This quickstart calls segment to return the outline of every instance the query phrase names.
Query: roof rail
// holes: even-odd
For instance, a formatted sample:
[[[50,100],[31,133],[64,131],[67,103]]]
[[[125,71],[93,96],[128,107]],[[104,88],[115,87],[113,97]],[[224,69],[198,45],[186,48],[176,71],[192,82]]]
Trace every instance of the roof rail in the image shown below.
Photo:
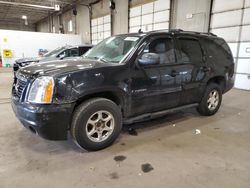
[[[189,31],[185,31],[181,29],[160,29],[162,30],[157,30],[149,31],[149,33],[160,32],[168,32],[181,33],[185,33],[189,34],[187,33],[194,34],[206,35],[213,36],[218,36],[210,32],[205,32]],[[139,33],[141,32],[142,34],[141,28],[139,31]]]

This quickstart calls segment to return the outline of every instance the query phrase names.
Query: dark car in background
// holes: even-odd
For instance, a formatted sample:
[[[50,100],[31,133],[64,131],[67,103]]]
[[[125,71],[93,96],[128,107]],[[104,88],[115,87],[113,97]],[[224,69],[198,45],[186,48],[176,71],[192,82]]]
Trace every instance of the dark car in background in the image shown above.
[[[135,33],[113,36],[102,41],[89,51],[81,58],[32,65],[19,70],[12,91],[12,107],[17,117],[25,127],[44,138],[51,140],[66,140],[69,131],[77,145],[88,150],[99,150],[111,145],[119,135],[123,123],[131,123],[161,116],[185,108],[196,107],[201,115],[209,116],[214,114],[219,110],[222,100],[222,95],[231,89],[234,83],[234,62],[232,54],[225,40],[210,33],[187,32],[179,30],[172,30],[168,31],[158,31],[146,33]]]
[[[77,46],[65,46],[57,48],[43,55],[42,57],[26,58],[19,59],[14,63],[13,68],[14,73],[20,68],[21,68],[34,63],[50,61],[55,60],[61,60],[70,57],[76,57],[80,56],[84,54],[90,49],[92,48],[92,45],[79,45]]]

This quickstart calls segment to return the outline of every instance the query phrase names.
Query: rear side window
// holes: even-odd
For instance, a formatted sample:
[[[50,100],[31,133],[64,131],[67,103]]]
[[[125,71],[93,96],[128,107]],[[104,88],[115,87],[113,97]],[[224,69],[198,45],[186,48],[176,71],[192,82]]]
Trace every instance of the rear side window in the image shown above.
[[[200,63],[202,60],[202,52],[201,47],[199,41],[195,39],[183,38],[178,38],[179,50],[181,51],[179,52],[181,56],[182,62],[186,63],[190,62],[195,63]]]

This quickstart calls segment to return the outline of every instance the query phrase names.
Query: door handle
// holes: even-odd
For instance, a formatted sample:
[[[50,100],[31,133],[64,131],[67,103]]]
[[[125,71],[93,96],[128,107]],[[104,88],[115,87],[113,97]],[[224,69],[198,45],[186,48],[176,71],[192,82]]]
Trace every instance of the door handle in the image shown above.
[[[180,74],[180,73],[174,70],[171,72],[171,76],[174,77]]]

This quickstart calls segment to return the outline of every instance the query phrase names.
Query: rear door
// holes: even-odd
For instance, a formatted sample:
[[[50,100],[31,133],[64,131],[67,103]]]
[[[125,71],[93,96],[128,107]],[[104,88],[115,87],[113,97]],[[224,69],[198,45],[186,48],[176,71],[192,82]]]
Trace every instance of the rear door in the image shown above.
[[[182,88],[181,99],[180,104],[183,105],[192,103],[197,102],[199,102],[201,98],[203,93],[204,85],[207,73],[209,70],[205,62],[205,54],[199,41],[198,38],[192,37],[194,36],[177,35],[175,38],[177,46],[177,55],[179,67],[179,71],[178,71],[180,75]]]

